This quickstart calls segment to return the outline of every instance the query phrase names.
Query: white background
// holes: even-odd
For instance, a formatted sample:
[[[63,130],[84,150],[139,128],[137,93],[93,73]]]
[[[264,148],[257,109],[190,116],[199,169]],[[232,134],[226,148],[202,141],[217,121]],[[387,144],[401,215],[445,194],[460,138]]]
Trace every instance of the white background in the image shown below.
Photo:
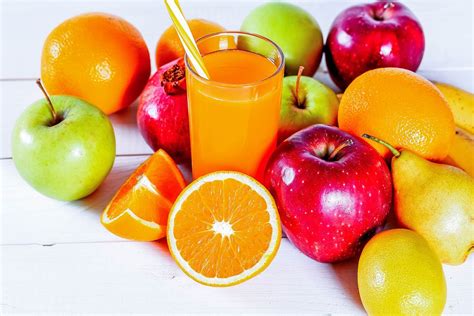
[[[136,129],[135,117],[136,105],[122,112],[111,116],[117,137],[117,157],[113,171],[98,191],[86,199],[71,203],[59,202],[43,197],[28,186],[18,175],[11,160],[10,135],[15,120],[26,107],[42,96],[34,83],[40,72],[40,55],[43,42],[49,32],[64,19],[83,12],[101,11],[119,15],[135,25],[142,33],[149,47],[153,68],[156,41],[170,22],[161,0],[145,1],[11,1],[0,1],[1,40],[0,45],[0,187],[1,284],[0,313],[33,312],[66,313],[75,312],[94,313],[171,313],[175,312],[236,313],[327,313],[362,314],[363,310],[358,296],[356,280],[357,260],[334,265],[317,263],[301,254],[285,238],[273,264],[261,275],[239,286],[222,289],[215,289],[196,284],[179,270],[170,257],[165,242],[143,243],[124,241],[108,233],[99,223],[99,215],[118,187],[135,168],[151,152]],[[426,35],[426,50],[419,72],[429,78],[454,84],[473,92],[473,3],[469,0],[404,1],[420,20]],[[187,18],[199,17],[217,22],[229,29],[238,29],[245,17],[260,1],[181,1]],[[444,313],[473,314],[473,256],[465,264],[456,267],[444,266],[448,287],[448,300]],[[325,37],[333,19],[343,9],[360,1],[319,0],[315,1],[294,1],[306,9],[319,21]],[[333,87],[322,63],[316,77]]]

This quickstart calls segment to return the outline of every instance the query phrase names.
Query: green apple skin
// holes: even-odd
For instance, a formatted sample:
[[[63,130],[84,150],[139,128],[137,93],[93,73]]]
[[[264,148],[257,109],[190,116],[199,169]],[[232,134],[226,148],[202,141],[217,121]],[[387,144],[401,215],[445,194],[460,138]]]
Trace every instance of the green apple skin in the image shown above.
[[[267,37],[279,45],[283,52],[285,57],[285,75],[296,75],[300,66],[305,67],[303,74],[307,76],[313,76],[320,64],[323,50],[323,39],[319,24],[310,14],[301,8],[292,4],[271,2],[260,6],[253,10],[245,19],[241,27],[241,31],[258,34]]]
[[[12,136],[12,150],[14,163],[21,176],[34,188],[39,192],[49,197],[60,200],[68,201],[80,199],[92,193],[103,181],[113,166],[115,155],[115,137],[113,128],[107,116],[95,107],[77,98],[69,96],[52,96],[51,99],[58,116],[62,121],[52,126],[52,115],[45,99],[39,100],[26,109],[18,119],[14,128]]]
[[[284,77],[282,92],[282,96],[278,137],[278,142],[282,141],[296,132],[311,125],[316,124],[336,125],[339,101],[334,91],[317,80],[310,77],[301,76],[298,91],[298,96],[299,104],[296,98],[296,86],[297,76]]]

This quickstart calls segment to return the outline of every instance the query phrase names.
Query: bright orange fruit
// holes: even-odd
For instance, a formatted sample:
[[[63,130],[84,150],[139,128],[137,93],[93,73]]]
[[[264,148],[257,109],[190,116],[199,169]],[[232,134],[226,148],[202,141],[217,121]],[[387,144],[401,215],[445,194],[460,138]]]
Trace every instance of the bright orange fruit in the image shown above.
[[[340,128],[360,137],[364,133],[375,136],[386,141],[396,147],[410,150],[427,159],[434,160],[441,160],[446,157],[450,149],[455,133],[455,125],[452,114],[446,101],[442,94],[432,83],[421,76],[408,70],[397,68],[382,68],[369,71],[361,75],[352,82],[343,94],[339,107],[338,120]],[[387,148],[372,141],[366,140],[382,155],[387,158],[390,154]]]
[[[275,203],[271,195],[262,185],[252,178],[241,173],[224,171],[209,174],[194,181],[178,197],[169,215],[167,238],[170,251],[173,257],[182,270],[189,276],[200,283],[213,286],[228,286],[240,283],[262,272],[270,263],[276,254],[280,243],[281,233],[280,221]]]
[[[158,68],[176,59],[184,56],[185,52],[177,33],[173,25],[167,28],[158,41],[156,49],[156,63]],[[226,31],[223,27],[218,24],[202,19],[192,19],[187,21],[190,28],[191,32],[196,40],[206,35]]]
[[[145,86],[150,75],[150,56],[146,45],[139,31],[132,25],[120,17],[102,13],[89,13],[73,17],[63,22],[50,33],[44,43],[41,62],[41,76],[44,84],[50,94],[57,94],[72,95],[85,100],[99,108],[108,115],[129,106],[138,97]]]
[[[120,188],[112,200],[103,212],[101,219],[102,224],[111,232],[123,238],[141,241],[149,241],[156,240],[165,236],[168,216],[169,211],[174,201],[185,186],[185,182],[181,173],[172,159],[164,150],[158,150],[134,171],[134,172]]]

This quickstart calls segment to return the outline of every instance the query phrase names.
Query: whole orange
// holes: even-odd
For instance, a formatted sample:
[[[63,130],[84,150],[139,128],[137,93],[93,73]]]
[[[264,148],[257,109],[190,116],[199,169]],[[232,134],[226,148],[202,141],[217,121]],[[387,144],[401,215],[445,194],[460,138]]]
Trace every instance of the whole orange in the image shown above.
[[[177,33],[173,25],[167,28],[158,41],[156,49],[156,63],[158,68],[167,63],[176,59],[184,56],[185,52]],[[187,21],[190,28],[191,32],[196,40],[206,35],[226,31],[223,27],[218,24],[202,19],[192,19]]]
[[[132,25],[120,17],[102,13],[87,13],[70,18],[59,25],[48,35],[43,47],[41,66],[41,76],[44,84],[49,93],[71,95],[81,98],[101,109],[105,114],[110,114],[129,106],[140,94],[147,82],[150,74],[150,56],[146,45],[139,31]]]
[[[341,129],[358,136],[366,133],[380,138],[396,147],[410,150],[427,159],[434,160],[441,160],[447,156],[455,133],[455,125],[452,114],[446,101],[439,90],[429,81],[417,74],[408,70],[397,68],[381,68],[366,72],[355,79],[346,89],[339,105],[338,122]],[[372,141],[367,140],[378,152],[386,158],[391,156],[387,148]]]

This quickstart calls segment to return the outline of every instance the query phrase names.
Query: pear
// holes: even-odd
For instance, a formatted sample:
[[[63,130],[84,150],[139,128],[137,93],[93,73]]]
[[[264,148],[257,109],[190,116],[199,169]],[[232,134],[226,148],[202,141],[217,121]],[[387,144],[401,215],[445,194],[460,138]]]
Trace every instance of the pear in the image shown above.
[[[463,263],[473,249],[474,245],[474,179],[462,170],[452,166],[440,164],[428,161],[412,152],[405,150],[399,151],[389,144],[365,133],[363,137],[371,139],[387,147],[394,155],[391,164],[394,192],[394,207],[397,219],[401,225],[417,232],[425,238],[443,263],[454,265]]]

